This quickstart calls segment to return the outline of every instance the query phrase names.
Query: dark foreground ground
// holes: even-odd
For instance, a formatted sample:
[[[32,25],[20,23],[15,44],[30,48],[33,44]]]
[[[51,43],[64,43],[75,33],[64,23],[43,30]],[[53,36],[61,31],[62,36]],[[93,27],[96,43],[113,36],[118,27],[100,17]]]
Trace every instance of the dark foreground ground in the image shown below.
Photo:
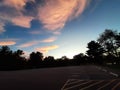
[[[88,66],[78,66],[68,67],[50,68],[39,69],[29,70],[11,71],[0,71],[0,90],[120,90],[120,81],[118,77],[113,73],[109,71],[109,72],[105,69],[99,68],[101,67],[90,65],[86,65]]]

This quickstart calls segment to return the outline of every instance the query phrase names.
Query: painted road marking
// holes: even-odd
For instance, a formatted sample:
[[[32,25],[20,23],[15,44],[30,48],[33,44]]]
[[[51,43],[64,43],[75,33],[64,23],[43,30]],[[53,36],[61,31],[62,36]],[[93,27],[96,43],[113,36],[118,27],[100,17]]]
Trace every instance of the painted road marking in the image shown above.
[[[112,89],[113,90],[115,90],[119,85],[120,87],[120,81],[119,83],[115,85]]]
[[[94,90],[106,90],[106,88],[111,88],[108,90],[120,90],[120,79],[105,80],[87,80],[73,79],[69,79],[69,81],[68,79],[64,85],[61,90],[93,90],[90,88],[97,88]]]
[[[66,82],[61,89],[62,90],[64,90],[65,87],[70,80],[67,80]]]
[[[112,76],[118,77],[118,74],[111,72],[108,73],[112,75],[114,75]]]
[[[100,67],[95,66],[97,67],[96,68],[105,72],[107,72],[112,75],[116,77],[120,76],[119,75],[115,73],[107,71],[107,70]]]
[[[101,87],[96,90],[101,90],[101,89],[106,87],[110,84],[115,81],[115,80],[116,79],[112,80]]]
[[[76,87],[78,87],[85,84],[92,82],[92,79],[91,81],[83,82],[85,83],[75,85],[64,89],[62,90],[67,90],[72,89]]]
[[[96,85],[101,83],[105,80],[101,80],[101,81],[96,82],[88,86],[81,89],[79,90],[84,90]]]

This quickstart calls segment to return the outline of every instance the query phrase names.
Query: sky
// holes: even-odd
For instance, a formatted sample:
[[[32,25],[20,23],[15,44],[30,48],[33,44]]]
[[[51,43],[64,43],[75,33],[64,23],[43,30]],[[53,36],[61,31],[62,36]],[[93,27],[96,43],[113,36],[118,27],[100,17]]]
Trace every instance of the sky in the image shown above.
[[[120,33],[120,0],[0,0],[0,46],[8,46],[13,50],[15,50],[19,49],[24,51],[25,55],[28,56],[31,52],[35,52],[37,51],[42,52],[44,56],[54,56],[55,58],[59,58],[63,56],[68,56],[66,57],[71,58],[75,55],[81,53],[85,53],[87,49],[87,43],[98,38],[100,33],[102,33],[105,29],[109,29],[116,30]]]

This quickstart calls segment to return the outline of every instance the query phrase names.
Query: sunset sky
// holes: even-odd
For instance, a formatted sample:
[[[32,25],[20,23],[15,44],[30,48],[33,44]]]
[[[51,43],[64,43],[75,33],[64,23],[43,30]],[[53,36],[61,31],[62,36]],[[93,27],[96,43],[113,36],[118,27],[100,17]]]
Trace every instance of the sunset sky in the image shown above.
[[[5,45],[9,46],[12,50],[15,50],[20,49],[24,51],[26,55],[34,51],[38,51],[42,52],[45,56],[54,56],[55,58],[59,58],[63,56],[67,56],[67,57],[71,58],[75,55],[81,53],[85,53],[87,49],[87,43],[98,38],[99,34],[103,32],[106,29],[111,29],[115,30],[120,31],[120,0],[0,0],[0,46],[5,46]]]

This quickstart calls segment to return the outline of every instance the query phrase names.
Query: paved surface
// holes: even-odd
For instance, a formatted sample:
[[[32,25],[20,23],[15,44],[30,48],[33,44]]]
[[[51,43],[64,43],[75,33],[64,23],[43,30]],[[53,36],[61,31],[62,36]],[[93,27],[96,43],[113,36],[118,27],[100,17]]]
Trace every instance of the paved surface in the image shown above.
[[[120,90],[120,80],[119,79],[105,80],[84,80],[74,79],[71,79],[67,80],[67,81],[61,89],[62,90]]]
[[[33,70],[29,70],[13,71],[0,71],[0,90],[98,90],[120,90],[120,81],[118,77],[114,74],[115,73],[111,74],[104,69],[101,69],[100,67],[89,65],[90,66],[85,66],[69,67],[51,68],[37,69]]]

